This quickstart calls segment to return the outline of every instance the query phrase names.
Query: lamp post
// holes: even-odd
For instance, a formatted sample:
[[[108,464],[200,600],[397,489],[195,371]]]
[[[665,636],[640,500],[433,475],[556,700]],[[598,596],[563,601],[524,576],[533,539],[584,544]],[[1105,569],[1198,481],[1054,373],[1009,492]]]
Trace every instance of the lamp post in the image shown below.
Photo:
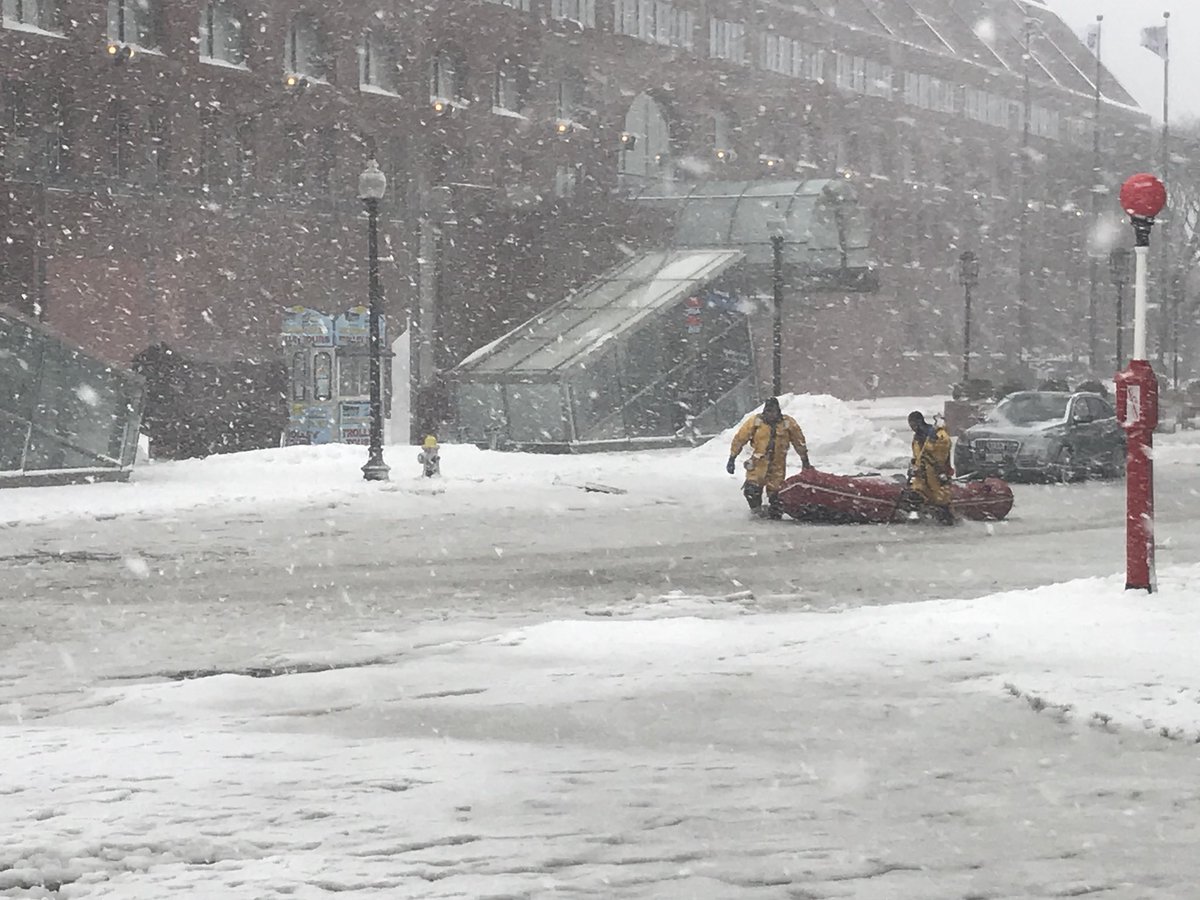
[[[782,218],[771,218],[770,223],[770,281],[775,308],[774,325],[772,331],[772,393],[777,397],[784,392],[784,233],[787,225]]]
[[[362,469],[364,480],[385,482],[389,477],[389,467],[384,463],[382,450],[383,428],[381,361],[381,338],[382,294],[379,272],[377,227],[379,204],[386,190],[386,177],[372,157],[358,180],[358,195],[365,205],[368,217],[369,324],[370,419],[369,459]]]
[[[1151,233],[1156,217],[1166,205],[1167,195],[1163,183],[1153,175],[1139,174],[1127,180],[1120,192],[1121,207],[1129,214],[1135,235],[1135,302],[1133,358],[1126,370],[1118,372],[1116,378],[1119,423],[1127,432],[1126,480],[1127,486],[1126,530],[1127,534],[1127,589],[1155,591],[1154,543],[1153,432],[1158,423],[1158,382],[1152,367],[1146,358],[1146,332],[1148,263]]]
[[[1116,367],[1119,372],[1125,363],[1123,348],[1124,322],[1124,292],[1125,286],[1128,282],[1129,260],[1129,251],[1124,248],[1119,248],[1112,251],[1109,258],[1110,268],[1110,279],[1116,289]]]
[[[970,356],[972,297],[972,289],[978,284],[980,267],[979,260],[976,254],[971,251],[964,251],[959,258],[959,278],[964,290],[965,313],[964,320],[963,355],[962,382],[965,389],[970,377]]]

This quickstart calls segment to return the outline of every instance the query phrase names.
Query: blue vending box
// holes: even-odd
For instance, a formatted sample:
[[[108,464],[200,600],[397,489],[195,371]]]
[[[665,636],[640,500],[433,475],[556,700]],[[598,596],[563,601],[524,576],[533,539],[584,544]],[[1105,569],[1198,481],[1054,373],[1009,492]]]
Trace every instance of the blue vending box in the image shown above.
[[[303,306],[285,309],[281,330],[281,339],[289,371],[289,420],[285,438],[285,445],[329,443],[337,440],[337,410],[336,403],[334,318]]]

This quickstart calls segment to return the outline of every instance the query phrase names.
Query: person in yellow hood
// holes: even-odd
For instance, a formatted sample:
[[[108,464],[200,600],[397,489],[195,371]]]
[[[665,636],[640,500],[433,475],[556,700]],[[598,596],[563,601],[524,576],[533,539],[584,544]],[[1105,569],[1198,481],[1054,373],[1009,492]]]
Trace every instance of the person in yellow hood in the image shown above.
[[[945,524],[953,524],[955,520],[951,508],[951,497],[950,484],[953,473],[951,462],[951,438],[945,429],[928,423],[921,412],[913,411],[907,418],[914,435],[912,445],[912,456],[909,487],[933,513],[936,519]]]
[[[756,513],[761,512],[764,487],[768,498],[768,517],[775,519],[782,518],[782,508],[777,495],[786,477],[786,461],[789,447],[794,448],[800,456],[803,468],[812,469],[803,432],[795,420],[782,414],[778,398],[770,397],[764,404],[763,410],[745,421],[734,436],[726,469],[729,474],[735,474],[737,456],[746,445],[750,444],[751,454],[745,463],[746,479],[743,485],[743,492],[750,509]]]

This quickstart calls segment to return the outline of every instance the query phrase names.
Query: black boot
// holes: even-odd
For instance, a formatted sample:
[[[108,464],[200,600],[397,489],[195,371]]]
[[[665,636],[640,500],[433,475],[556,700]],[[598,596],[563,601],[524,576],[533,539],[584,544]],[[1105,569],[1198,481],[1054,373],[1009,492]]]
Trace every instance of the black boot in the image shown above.
[[[752,513],[759,514],[762,507],[762,498],[763,488],[759,485],[753,484],[747,481],[743,486],[743,494]]]
[[[783,516],[783,510],[781,501],[777,492],[768,492],[768,508],[767,517],[774,520],[780,520]]]

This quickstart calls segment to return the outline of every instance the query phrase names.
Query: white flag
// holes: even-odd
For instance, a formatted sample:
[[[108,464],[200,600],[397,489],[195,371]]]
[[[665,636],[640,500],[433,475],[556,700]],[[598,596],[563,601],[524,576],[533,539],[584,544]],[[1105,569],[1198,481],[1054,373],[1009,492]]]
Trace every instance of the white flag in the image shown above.
[[[1168,38],[1167,25],[1141,29],[1141,46],[1151,51],[1163,59],[1167,59],[1168,49]]]
[[[1101,27],[1099,23],[1088,26],[1086,40],[1088,49],[1094,54],[1098,54],[1100,43]]]

